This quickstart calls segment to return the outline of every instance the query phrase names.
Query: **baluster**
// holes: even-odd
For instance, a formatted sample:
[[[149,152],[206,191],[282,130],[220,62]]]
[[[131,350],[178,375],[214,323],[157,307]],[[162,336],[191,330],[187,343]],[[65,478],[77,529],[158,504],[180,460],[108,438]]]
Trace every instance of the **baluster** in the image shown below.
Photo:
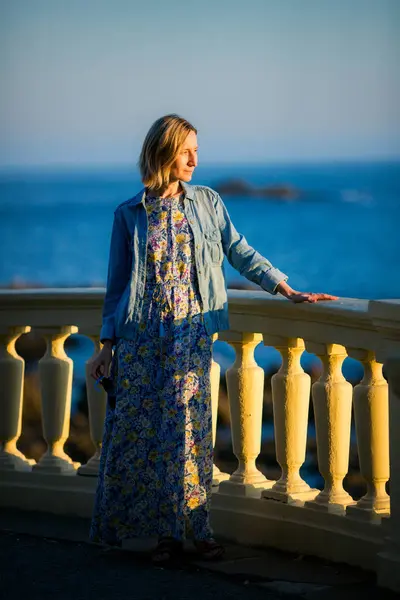
[[[355,518],[370,520],[382,520],[378,515],[390,513],[390,498],[386,492],[385,485],[389,478],[389,427],[388,388],[386,380],[382,377],[382,364],[377,362],[372,351],[348,349],[349,356],[361,361],[364,367],[364,376],[362,380],[354,389],[353,398],[359,460],[361,473],[367,484],[367,492],[355,505],[347,507],[347,514]]]
[[[102,346],[98,335],[87,335],[94,343],[94,353],[86,362],[85,368],[89,421],[90,435],[96,451],[86,464],[79,467],[78,474],[88,476],[97,476],[99,471],[103,433],[107,402],[107,395],[102,386],[97,384],[90,374],[93,361],[100,351]]]
[[[17,449],[16,445],[21,434],[25,362],[17,353],[15,347],[16,341],[21,335],[30,331],[30,326],[17,326],[6,328],[0,335],[0,440],[2,447],[0,451],[0,471],[30,471],[35,461],[27,458]]]
[[[217,426],[217,425],[220,379],[220,365],[212,358],[210,378],[211,376],[211,392],[212,414],[212,425],[213,447],[215,447]],[[229,474],[221,472],[215,463],[213,465],[213,480],[212,484],[214,488],[218,487],[221,481],[229,479]],[[215,334],[211,337],[214,343],[218,337],[218,334]]]
[[[42,414],[43,434],[48,446],[47,451],[33,469],[41,472],[69,474],[75,474],[78,463],[74,463],[64,450],[64,444],[69,435],[71,404],[73,362],[66,354],[64,350],[64,344],[69,335],[77,332],[78,328],[74,326],[61,326],[59,327],[40,328],[47,345],[46,353],[39,362],[39,373],[42,397]]]
[[[255,347],[262,341],[262,335],[257,333],[239,333],[230,331],[222,337],[231,344],[237,353],[233,366],[226,373],[226,377],[230,408],[233,451],[238,460],[238,467],[228,480],[220,483],[219,493],[247,496],[260,497],[262,490],[272,486],[274,482],[267,480],[263,474],[257,469],[255,462],[260,452],[261,446],[262,415],[264,382],[264,370],[258,366],[254,358]]]
[[[400,420],[400,344],[385,339],[387,348],[383,344],[377,355],[378,360],[384,360],[385,373],[388,379],[389,397],[389,408],[390,418],[389,422],[390,482],[390,517],[382,521],[387,535],[384,540],[384,546],[378,556],[378,574],[377,583],[383,587],[388,587],[400,593],[400,457],[399,444]],[[398,326],[392,334],[399,340],[400,328],[400,313],[396,323],[393,318],[393,326]],[[384,314],[384,335],[388,335],[386,327],[386,314]],[[394,343],[393,347],[389,346],[390,342]]]
[[[389,409],[389,445],[390,467],[390,517],[383,519],[380,526],[386,534],[383,546],[377,557],[377,581],[378,585],[400,592],[400,448],[399,444],[400,426],[400,300],[390,301],[369,301],[368,314],[377,333],[377,338],[375,344],[377,361],[384,364],[384,368],[388,383]]]
[[[321,344],[306,342],[306,349],[318,355],[323,363],[323,372],[319,380],[313,384],[312,391],[317,442],[318,466],[325,483],[324,488],[314,500],[304,503],[308,507],[343,514],[346,506],[353,503],[353,498],[343,489],[343,480],[348,471],[351,427],[352,387],[350,383],[346,381],[342,373],[342,365],[347,353],[343,346],[335,344]]]
[[[299,338],[283,338],[276,336],[264,335],[264,343],[276,347],[282,355],[282,364],[280,370],[272,378],[273,408],[276,453],[278,462],[282,470],[281,478],[269,489],[262,492],[262,497],[289,503],[314,499],[319,491],[311,488],[300,476],[300,467],[305,462],[310,391],[310,377],[303,370],[300,364],[301,356],[304,350],[304,341]]]

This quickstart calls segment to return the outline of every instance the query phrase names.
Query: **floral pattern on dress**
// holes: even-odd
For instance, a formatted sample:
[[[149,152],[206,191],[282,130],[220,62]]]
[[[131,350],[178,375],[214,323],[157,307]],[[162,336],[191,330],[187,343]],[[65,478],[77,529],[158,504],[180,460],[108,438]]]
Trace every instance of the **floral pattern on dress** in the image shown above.
[[[146,286],[138,338],[134,341],[119,339],[113,356],[112,373],[116,388],[116,408],[107,407],[99,476],[90,536],[93,541],[117,544],[124,538],[140,536],[171,536],[183,540],[189,532],[197,539],[206,539],[212,535],[209,520],[213,461],[210,372],[211,367],[212,341],[204,326],[194,260],[194,240],[185,215],[183,198],[145,198],[148,221],[148,236]]]

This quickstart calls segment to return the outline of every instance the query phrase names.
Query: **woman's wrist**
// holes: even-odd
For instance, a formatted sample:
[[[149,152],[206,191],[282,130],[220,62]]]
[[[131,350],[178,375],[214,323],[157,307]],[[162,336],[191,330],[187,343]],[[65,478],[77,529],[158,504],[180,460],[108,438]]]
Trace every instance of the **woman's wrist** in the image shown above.
[[[289,299],[290,299],[292,295],[296,293],[295,290],[284,281],[283,281],[279,283],[277,287],[277,291],[282,295]]]
[[[111,339],[104,339],[103,341],[102,339],[103,347],[103,348],[112,349],[113,345],[113,340]]]

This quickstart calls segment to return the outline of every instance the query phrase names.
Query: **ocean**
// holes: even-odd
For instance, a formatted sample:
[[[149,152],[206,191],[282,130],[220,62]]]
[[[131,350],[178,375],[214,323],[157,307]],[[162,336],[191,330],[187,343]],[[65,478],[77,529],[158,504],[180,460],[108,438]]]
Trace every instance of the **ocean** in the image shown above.
[[[289,185],[300,192],[299,199],[266,198],[222,196],[236,227],[257,250],[288,275],[291,286],[304,291],[322,291],[344,297],[367,298],[400,298],[399,258],[400,254],[400,162],[331,162],[325,163],[199,166],[191,182],[215,187],[225,180],[241,179],[254,186]],[[142,187],[136,169],[66,169],[58,170],[16,170],[0,173],[0,283],[1,287],[20,286],[80,287],[105,285],[113,211],[118,204],[133,196]],[[91,341],[85,340],[75,357],[75,376],[80,380],[83,375],[84,356],[90,356]],[[279,356],[276,350],[258,347],[256,356],[262,366],[279,365]],[[216,343],[216,356],[224,369],[233,361],[233,351],[224,344]],[[246,282],[230,265],[226,264],[228,286]]]
[[[400,298],[400,279],[398,275],[400,240],[398,232],[400,212],[400,163],[328,163],[324,164],[199,167],[192,182],[213,187],[223,180],[240,178],[256,186],[279,184],[289,184],[303,193],[299,200],[288,201],[247,197],[223,197],[234,224],[246,237],[247,241],[289,276],[292,287],[306,290],[323,291],[342,296],[364,298]],[[35,171],[0,173],[0,241],[3,258],[0,265],[0,285],[29,284],[44,286],[89,286],[105,284],[109,240],[113,211],[118,204],[133,196],[142,187],[137,172],[125,170],[76,170],[55,172]],[[227,263],[228,284],[243,278]]]

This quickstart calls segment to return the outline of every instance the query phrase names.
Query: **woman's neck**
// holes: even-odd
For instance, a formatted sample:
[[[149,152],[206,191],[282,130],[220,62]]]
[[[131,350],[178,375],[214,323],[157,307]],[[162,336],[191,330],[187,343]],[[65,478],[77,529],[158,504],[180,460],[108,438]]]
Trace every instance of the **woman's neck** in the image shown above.
[[[167,197],[172,197],[177,195],[181,193],[182,189],[179,180],[169,184],[167,187],[159,189],[152,188],[147,190],[150,196],[162,197],[166,198]]]

